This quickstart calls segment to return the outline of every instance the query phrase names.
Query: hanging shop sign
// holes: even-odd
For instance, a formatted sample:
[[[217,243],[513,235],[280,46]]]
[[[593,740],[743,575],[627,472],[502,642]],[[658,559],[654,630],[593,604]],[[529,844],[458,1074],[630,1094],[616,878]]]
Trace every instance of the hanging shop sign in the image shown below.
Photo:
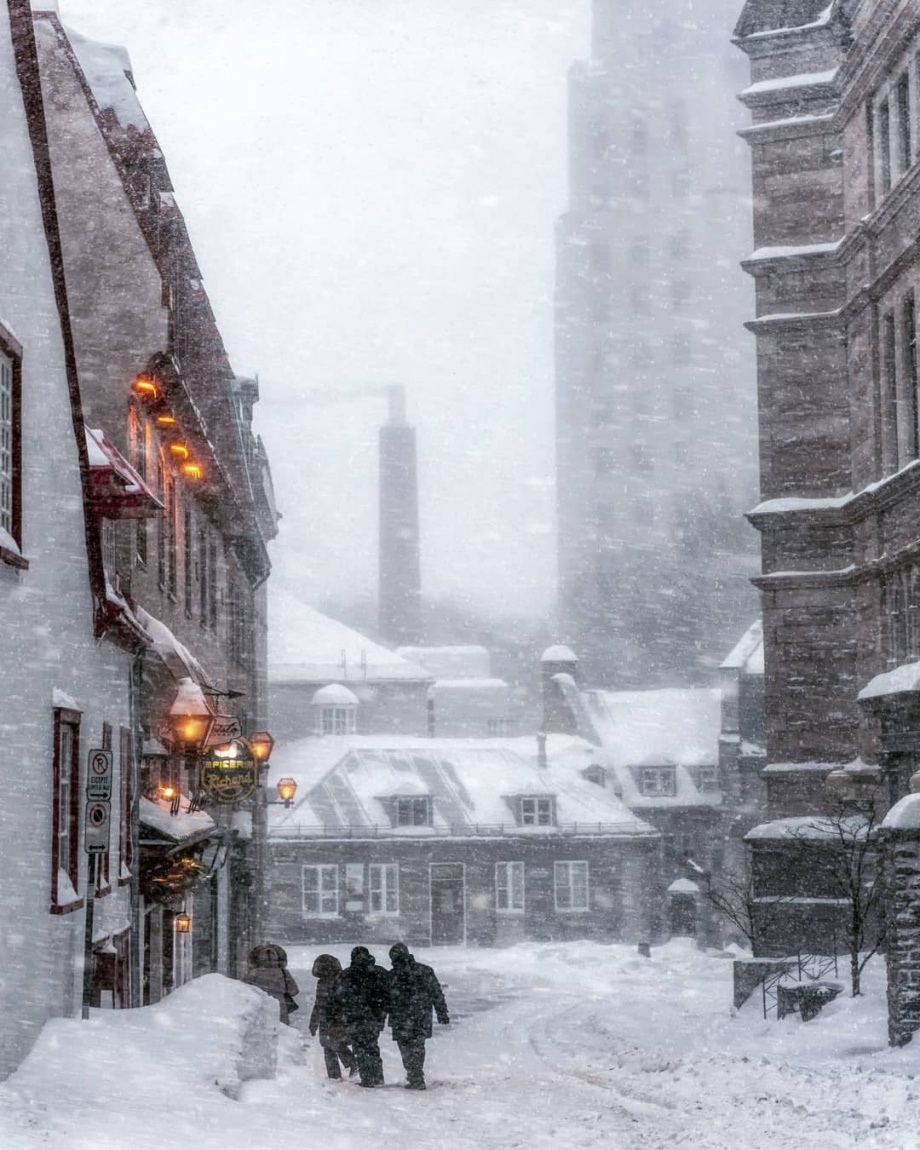
[[[232,715],[219,714],[214,716],[203,741],[203,747],[208,748],[229,743],[232,740],[239,739],[242,735],[242,726],[239,718]]]
[[[200,762],[200,788],[211,798],[218,803],[235,804],[243,801],[251,796],[257,789],[259,782],[259,764],[251,758],[229,758],[207,757]]]

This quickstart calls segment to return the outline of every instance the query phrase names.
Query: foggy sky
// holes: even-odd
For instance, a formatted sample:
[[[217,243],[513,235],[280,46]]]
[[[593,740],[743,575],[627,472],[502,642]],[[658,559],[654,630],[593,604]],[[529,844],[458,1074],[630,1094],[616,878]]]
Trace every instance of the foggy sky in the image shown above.
[[[529,612],[547,610],[554,596],[552,299],[555,219],[566,207],[566,69],[588,51],[590,0],[292,0],[61,0],[62,19],[78,31],[128,47],[140,98],[163,149],[232,362],[239,374],[259,372],[262,396],[255,419],[269,449],[283,523],[272,549],[276,581],[314,601],[330,593],[373,592],[376,586],[376,427],[385,414],[384,400],[370,397],[321,406],[314,399],[402,381],[419,438],[424,593],[466,595],[479,605]]]

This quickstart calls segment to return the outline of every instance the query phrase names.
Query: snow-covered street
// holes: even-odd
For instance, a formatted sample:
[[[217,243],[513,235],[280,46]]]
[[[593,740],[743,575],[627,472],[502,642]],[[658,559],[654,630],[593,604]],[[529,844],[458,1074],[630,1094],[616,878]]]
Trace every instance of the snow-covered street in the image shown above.
[[[840,997],[814,1021],[764,1019],[757,997],[736,1014],[731,1009],[731,961],[706,955],[679,939],[643,958],[630,947],[586,943],[525,945],[505,950],[442,949],[422,953],[443,980],[454,1020],[428,1044],[428,1093],[406,1093],[395,1045],[383,1036],[387,1087],[369,1092],[324,1077],[320,1047],[305,1032],[312,996],[311,951],[291,950],[291,965],[302,989],[296,1029],[285,1032],[276,1079],[246,1081],[234,1100],[221,1060],[233,1045],[232,1016],[253,992],[214,976],[189,985],[155,1008],[143,1012],[95,1013],[89,1024],[62,1020],[49,1025],[34,1056],[0,1089],[0,1129],[4,1150],[148,1150],[193,1145],[203,1150],[272,1150],[276,1147],[377,1148],[381,1150],[495,1148],[615,1147],[624,1150],[682,1146],[704,1149],[915,1148],[920,1117],[919,1047],[891,1050],[886,1042],[883,966],[872,964],[862,1000]]]

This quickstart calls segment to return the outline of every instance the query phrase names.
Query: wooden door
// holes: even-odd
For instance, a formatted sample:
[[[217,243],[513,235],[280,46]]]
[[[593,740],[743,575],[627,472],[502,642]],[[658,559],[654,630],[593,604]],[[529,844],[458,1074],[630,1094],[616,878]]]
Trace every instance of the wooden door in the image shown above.
[[[465,888],[463,864],[431,864],[430,871],[431,940],[432,945],[462,945],[465,941]]]

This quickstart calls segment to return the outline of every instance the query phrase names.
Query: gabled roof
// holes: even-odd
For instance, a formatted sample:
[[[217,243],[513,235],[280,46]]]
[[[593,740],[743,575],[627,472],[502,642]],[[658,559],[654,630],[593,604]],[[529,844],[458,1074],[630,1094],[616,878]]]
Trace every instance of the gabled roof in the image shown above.
[[[430,683],[433,677],[423,668],[374,642],[359,632],[308,606],[295,596],[273,586],[269,593],[269,632],[268,677],[272,683],[303,684],[374,682],[394,681]]]
[[[757,620],[748,629],[721,665],[723,670],[738,670],[741,674],[756,675],[763,675],[764,671],[763,627],[761,620]]]
[[[553,834],[626,837],[655,835],[653,828],[628,810],[613,791],[584,780],[572,759],[572,742],[580,744],[583,754],[576,757],[581,767],[597,753],[585,741],[563,736],[550,736],[547,746],[548,766],[539,766],[535,739],[439,739],[377,736],[344,736],[328,738],[308,738],[279,749],[272,758],[271,783],[286,775],[298,781],[298,796],[293,808],[271,807],[269,836],[279,838],[359,836],[419,837]],[[393,827],[390,802],[396,797],[431,796],[434,822],[431,827]],[[555,800],[556,826],[517,826],[514,800],[522,796],[550,796]]]

